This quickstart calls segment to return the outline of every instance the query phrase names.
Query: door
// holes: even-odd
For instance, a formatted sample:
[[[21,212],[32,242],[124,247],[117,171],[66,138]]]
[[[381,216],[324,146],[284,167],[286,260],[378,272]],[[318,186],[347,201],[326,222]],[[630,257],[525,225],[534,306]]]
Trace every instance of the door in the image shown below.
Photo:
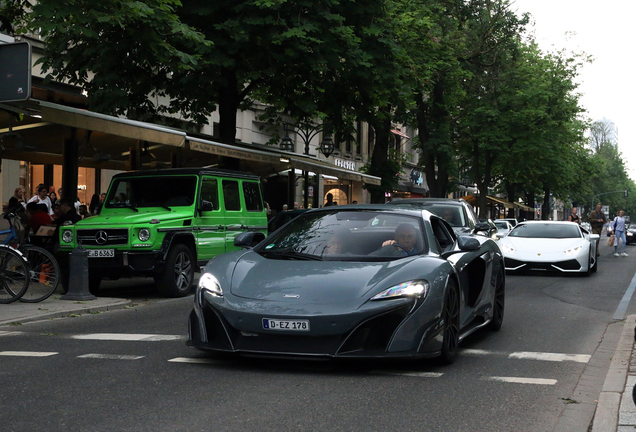
[[[215,256],[226,252],[226,223],[224,211],[221,207],[220,198],[220,183],[217,178],[208,176],[202,176],[199,199],[197,206],[199,210],[196,222],[195,231],[197,238],[197,252],[199,261],[208,260]]]

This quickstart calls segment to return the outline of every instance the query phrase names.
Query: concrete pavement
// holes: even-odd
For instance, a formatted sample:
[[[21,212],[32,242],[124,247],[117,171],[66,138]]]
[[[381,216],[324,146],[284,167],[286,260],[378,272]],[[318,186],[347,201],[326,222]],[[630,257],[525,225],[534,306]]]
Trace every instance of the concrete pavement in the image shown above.
[[[634,354],[635,340],[636,315],[631,315],[626,318],[617,347],[612,357],[611,365],[606,377],[599,399],[593,422],[592,432],[621,432],[634,431],[636,427],[636,407],[634,403],[632,393],[636,380],[636,359]]]
[[[73,315],[80,315],[124,308],[131,305],[131,300],[127,299],[103,297],[99,297],[93,300],[87,301],[61,300],[62,294],[57,292],[50,297],[42,302],[34,303],[27,303],[18,301],[8,304],[0,304],[0,326],[17,325],[23,323],[65,317]]]

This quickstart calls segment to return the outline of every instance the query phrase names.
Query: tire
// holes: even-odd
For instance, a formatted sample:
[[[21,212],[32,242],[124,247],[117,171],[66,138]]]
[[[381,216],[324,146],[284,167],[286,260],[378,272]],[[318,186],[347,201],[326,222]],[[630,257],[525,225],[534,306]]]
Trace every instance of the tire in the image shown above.
[[[586,272],[584,272],[584,276],[587,277],[589,277],[592,273],[593,271],[591,263],[592,261],[591,253],[588,257],[588,268]]]
[[[29,284],[29,273],[28,264],[21,254],[9,247],[0,247],[0,304],[7,304],[17,301],[27,291]]]
[[[155,277],[156,284],[160,292],[164,295],[171,297],[183,297],[189,293],[194,279],[194,260],[192,252],[185,244],[179,243],[171,248],[168,254],[164,268],[161,274]]]
[[[20,299],[21,302],[33,303],[42,301],[51,296],[58,286],[61,278],[61,272],[59,264],[53,255],[48,251],[40,247],[28,245],[24,247],[24,252],[28,262],[30,279],[28,290]]]
[[[451,279],[448,284],[447,291],[445,296],[442,314],[443,322],[443,336],[441,352],[438,362],[443,365],[448,365],[454,362],[456,358],[459,344],[459,331],[460,319],[459,314],[460,304],[458,288],[455,281]]]
[[[489,324],[489,329],[493,331],[500,331],[503,322],[505,307],[505,279],[502,270],[497,276],[495,288],[495,293],[493,301],[493,314],[491,322]]]

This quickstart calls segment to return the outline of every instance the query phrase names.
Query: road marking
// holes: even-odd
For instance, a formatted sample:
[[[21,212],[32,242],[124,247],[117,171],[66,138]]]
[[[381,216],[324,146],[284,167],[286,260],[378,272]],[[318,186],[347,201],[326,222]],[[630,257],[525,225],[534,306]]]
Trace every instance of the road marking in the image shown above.
[[[185,363],[198,364],[206,364],[217,363],[220,361],[219,360],[207,358],[197,358],[177,357],[179,358],[174,358],[167,361],[170,362]]]
[[[494,376],[490,377],[485,377],[481,379],[488,380],[503,382],[525,384],[550,385],[555,385],[557,382],[557,380],[551,379],[529,378],[515,377],[500,377]]]
[[[108,333],[95,333],[97,334],[77,335],[71,337],[75,339],[88,340],[101,340],[124,341],[164,341],[185,339],[185,336],[177,335],[165,335],[143,334],[130,334]]]
[[[375,374],[393,375],[404,376],[408,376],[430,378],[436,378],[440,377],[444,375],[443,373],[423,372],[406,371],[386,370],[373,370],[368,373]]]
[[[628,306],[630,302],[636,288],[636,273],[632,279],[629,286],[619,304],[617,308],[613,317],[614,320],[621,320],[625,318],[625,314]]]
[[[57,352],[39,352],[19,351],[0,351],[0,355],[5,356],[11,356],[34,357],[43,357],[55,355],[60,354]]]
[[[77,358],[86,358],[99,359],[120,360],[135,360],[139,359],[144,358],[144,356],[124,355],[101,354],[87,354],[83,355],[77,356]]]
[[[582,363],[588,363],[591,357],[590,355],[574,354],[546,353],[534,352],[514,352],[509,355],[509,358],[526,359],[548,361],[561,362],[566,361],[570,361]]]
[[[25,332],[15,331],[0,331],[0,336],[10,336],[21,335]]]
[[[462,354],[471,355],[488,355],[495,354],[495,352],[491,351],[476,349],[460,349],[460,353]]]

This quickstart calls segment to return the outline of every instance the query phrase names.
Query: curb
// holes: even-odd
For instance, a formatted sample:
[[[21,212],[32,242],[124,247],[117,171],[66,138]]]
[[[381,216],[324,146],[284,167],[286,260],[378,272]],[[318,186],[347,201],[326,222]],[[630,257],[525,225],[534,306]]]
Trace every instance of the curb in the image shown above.
[[[629,394],[631,400],[631,392],[626,387],[628,371],[629,371],[632,353],[634,346],[634,328],[636,320],[636,315],[631,315],[626,318],[625,323],[608,371],[605,380],[599,399],[592,426],[591,432],[600,432],[617,431],[619,426],[619,420],[621,404],[621,400],[624,392]]]
[[[34,315],[14,318],[15,319],[4,320],[0,321],[0,326],[4,326],[27,323],[66,317],[75,314],[79,315],[94,312],[102,312],[122,309],[133,303],[130,299],[124,299],[103,305],[95,306],[90,306],[90,304],[77,304],[77,307],[68,308],[63,310],[40,313]]]

